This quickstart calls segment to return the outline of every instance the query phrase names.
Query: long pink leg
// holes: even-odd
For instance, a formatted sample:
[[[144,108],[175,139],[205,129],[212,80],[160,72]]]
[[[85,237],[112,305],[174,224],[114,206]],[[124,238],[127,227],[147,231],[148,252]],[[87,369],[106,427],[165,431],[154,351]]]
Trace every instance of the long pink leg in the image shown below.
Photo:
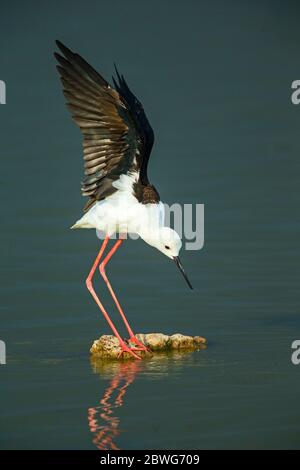
[[[108,279],[105,272],[105,267],[108,262],[123,242],[123,239],[118,239],[114,245],[101,263],[99,267],[100,272],[104,280],[113,299],[122,318],[130,336],[130,340],[129,341],[137,345],[139,347],[135,349],[139,349],[147,351],[149,350],[140,342],[138,340],[135,336],[127,320],[123,310],[118,300]]]
[[[94,289],[92,284],[92,280],[93,276],[102,256],[109,239],[107,235],[104,241],[93,265],[89,274],[86,280],[86,285],[91,294],[102,312],[113,332],[118,339],[120,343],[123,352],[128,352],[134,356],[135,358],[140,359],[140,357],[136,354],[126,345],[124,341],[119,334],[114,324],[110,318],[104,307],[100,301]]]

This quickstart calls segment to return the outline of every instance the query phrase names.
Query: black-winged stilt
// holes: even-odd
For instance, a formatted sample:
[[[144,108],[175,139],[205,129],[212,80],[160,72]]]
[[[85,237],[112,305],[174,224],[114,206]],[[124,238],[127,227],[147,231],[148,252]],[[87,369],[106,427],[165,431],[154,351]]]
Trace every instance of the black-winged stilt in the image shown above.
[[[86,285],[120,343],[122,352],[127,352],[140,359],[134,351],[147,349],[135,336],[105,273],[105,266],[123,242],[124,234],[131,233],[139,235],[144,241],[175,261],[190,288],[192,287],[183,269],[178,255],[182,244],[179,235],[172,229],[164,226],[164,207],[154,186],[148,181],[147,166],[154,140],[154,134],[141,104],[130,90],[124,78],[116,70],[117,78],[113,80],[114,88],[79,55],[73,52],[57,40],[57,45],[63,55],[55,53],[66,99],[73,118],[82,131],[85,175],[82,184],[82,194],[89,197],[83,216],[71,228],[93,228],[104,233],[105,237],[96,259],[86,280]],[[130,335],[129,342],[136,346],[131,348],[121,337],[93,288],[92,279],[98,266],[102,276]],[[121,236],[102,260],[102,258],[110,237],[117,232]]]

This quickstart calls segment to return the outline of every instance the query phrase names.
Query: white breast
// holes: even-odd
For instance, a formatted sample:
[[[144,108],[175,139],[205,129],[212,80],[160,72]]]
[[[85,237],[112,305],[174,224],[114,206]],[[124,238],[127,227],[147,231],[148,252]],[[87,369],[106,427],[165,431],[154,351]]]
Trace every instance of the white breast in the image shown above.
[[[110,236],[116,233],[133,233],[138,234],[147,227],[163,225],[164,217],[164,207],[162,203],[156,204],[148,204],[146,205],[139,203],[133,194],[132,186],[137,178],[138,174],[126,175],[123,174],[113,185],[119,190],[104,200],[94,204],[89,210],[72,228],[94,228],[102,234],[106,234]]]
[[[94,228],[110,235],[118,231],[120,223],[124,223],[128,216],[128,209],[136,205],[137,201],[133,194],[133,183],[137,181],[138,176],[137,172],[129,175],[122,174],[118,180],[113,183],[113,185],[117,190],[116,192],[104,200],[96,202],[83,217],[76,222],[71,228]]]

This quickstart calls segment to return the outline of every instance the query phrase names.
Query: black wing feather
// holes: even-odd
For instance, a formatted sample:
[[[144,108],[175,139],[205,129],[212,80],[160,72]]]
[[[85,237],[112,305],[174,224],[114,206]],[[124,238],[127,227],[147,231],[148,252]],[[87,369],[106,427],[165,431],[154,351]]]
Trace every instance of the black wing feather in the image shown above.
[[[121,77],[116,69],[118,84],[114,81],[116,89],[112,88],[106,80],[79,55],[73,52],[57,40],[58,46],[63,55],[55,53],[67,103],[73,118],[83,133],[83,147],[85,176],[82,183],[82,194],[90,199],[84,210],[89,208],[95,201],[100,200],[112,194],[117,190],[113,184],[123,173],[137,172],[139,178],[137,184],[148,185],[147,166],[154,139],[153,131],[147,119],[141,104],[130,90],[123,76]]]
[[[145,113],[142,105],[135,95],[131,92],[123,75],[119,74],[116,64],[114,64],[118,82],[118,84],[113,76],[113,84],[120,95],[125,99],[133,118],[143,145],[143,153],[140,171],[140,182],[145,185],[149,184],[147,173],[147,167],[154,141],[154,133]]]

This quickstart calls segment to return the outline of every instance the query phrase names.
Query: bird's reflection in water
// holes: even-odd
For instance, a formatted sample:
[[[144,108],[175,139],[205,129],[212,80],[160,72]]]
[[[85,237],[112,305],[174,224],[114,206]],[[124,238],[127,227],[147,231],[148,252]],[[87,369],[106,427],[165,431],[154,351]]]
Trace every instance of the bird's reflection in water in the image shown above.
[[[109,379],[109,384],[100,400],[98,405],[88,409],[88,421],[90,430],[93,435],[93,443],[99,450],[119,450],[117,443],[117,439],[122,431],[120,428],[120,420],[116,413],[118,408],[123,406],[128,387],[134,382],[138,374],[142,373],[146,375],[161,376],[169,373],[171,368],[179,368],[190,358],[193,353],[184,351],[186,352],[175,352],[168,354],[158,354],[149,360],[137,361],[112,361],[110,362],[91,358],[91,364],[94,372],[99,374],[103,377]]]
[[[88,420],[90,430],[94,436],[93,442],[99,450],[119,450],[116,444],[116,439],[121,432],[119,426],[120,420],[114,411],[123,405],[123,401],[128,387],[134,381],[137,374],[141,369],[142,365],[140,361],[132,361],[108,363],[93,360],[92,363],[94,371],[102,375],[113,374],[109,384],[99,402],[99,405],[88,409]]]

